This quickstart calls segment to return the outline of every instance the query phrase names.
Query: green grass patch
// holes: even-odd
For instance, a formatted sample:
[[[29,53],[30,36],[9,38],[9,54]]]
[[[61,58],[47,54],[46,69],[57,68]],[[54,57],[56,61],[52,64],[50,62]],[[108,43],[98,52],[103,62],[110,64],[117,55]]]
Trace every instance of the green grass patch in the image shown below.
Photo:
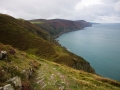
[[[43,24],[45,22],[30,22],[33,24]]]

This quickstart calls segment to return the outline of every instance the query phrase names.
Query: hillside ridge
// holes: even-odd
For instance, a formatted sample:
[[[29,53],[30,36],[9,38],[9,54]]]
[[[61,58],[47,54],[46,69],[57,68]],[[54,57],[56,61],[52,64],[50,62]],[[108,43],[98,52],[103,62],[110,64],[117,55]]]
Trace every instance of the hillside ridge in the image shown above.
[[[119,90],[120,88],[120,82],[106,78],[104,78],[96,74],[95,73],[94,69],[90,66],[90,63],[85,60],[81,57],[74,54],[70,52],[66,49],[50,41],[51,38],[47,38],[51,36],[47,31],[46,31],[24,20],[19,20],[12,17],[8,15],[0,14],[0,78],[0,89],[7,90],[80,90]]]
[[[33,24],[34,24],[48,32],[49,32],[52,38],[56,38],[63,34],[64,33],[73,31],[78,30],[80,30],[86,27],[88,27],[92,26],[92,24],[83,20],[79,20],[75,21],[62,19],[52,19],[48,20],[44,19],[37,19],[33,20],[28,20]]]
[[[87,72],[95,73],[94,69],[90,66],[90,63],[89,63],[81,57],[74,54],[70,52],[66,49],[60,46],[61,45],[56,45],[55,43],[51,42],[47,39],[49,34],[48,33],[47,31],[44,31],[44,29],[42,29],[24,20],[18,20],[10,16],[2,14],[0,14],[0,41],[1,43],[10,45],[20,50],[24,51],[28,53],[33,54],[45,59],[58,63],[66,65],[75,69],[83,70]]]

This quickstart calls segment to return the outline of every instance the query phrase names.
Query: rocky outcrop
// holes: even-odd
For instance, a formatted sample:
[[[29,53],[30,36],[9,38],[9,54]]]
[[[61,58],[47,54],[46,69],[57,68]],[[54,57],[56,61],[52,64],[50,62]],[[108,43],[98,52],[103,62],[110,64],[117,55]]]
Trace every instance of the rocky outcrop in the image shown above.
[[[22,90],[22,87],[21,78],[17,76],[16,76],[12,78],[11,78],[6,82],[9,84],[7,84],[2,87],[0,87],[0,90]]]
[[[7,51],[0,51],[0,59],[7,59]]]
[[[4,86],[3,89],[4,90],[14,90],[14,89],[11,84],[8,84]]]
[[[7,81],[13,85],[15,89],[20,90],[21,90],[22,85],[21,80],[21,78],[17,76],[16,76],[12,78]]]

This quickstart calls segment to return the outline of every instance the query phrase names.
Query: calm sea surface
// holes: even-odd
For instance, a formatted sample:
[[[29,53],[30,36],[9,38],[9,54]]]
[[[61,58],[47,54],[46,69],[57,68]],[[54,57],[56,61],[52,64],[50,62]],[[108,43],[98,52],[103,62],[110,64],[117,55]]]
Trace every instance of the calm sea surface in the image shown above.
[[[83,30],[80,30],[63,34],[63,35],[58,38],[57,39],[62,46],[64,46],[70,51],[80,56],[81,56],[89,62],[90,62],[91,66],[95,69],[96,73],[100,75],[105,77],[114,79],[120,81],[120,22],[118,25],[118,23],[116,24],[93,24],[92,27],[88,27]]]

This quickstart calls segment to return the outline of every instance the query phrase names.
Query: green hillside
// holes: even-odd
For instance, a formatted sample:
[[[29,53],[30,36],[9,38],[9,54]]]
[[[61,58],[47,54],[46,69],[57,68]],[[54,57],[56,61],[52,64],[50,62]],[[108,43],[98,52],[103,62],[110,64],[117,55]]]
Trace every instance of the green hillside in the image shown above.
[[[38,71],[38,74],[35,81],[34,80],[34,85],[32,85],[36,87],[36,90],[41,90],[39,89],[46,90],[119,90],[120,88],[120,82],[119,82],[105,78],[99,76],[95,74],[88,73],[80,70],[79,71],[65,66],[63,65],[58,64],[44,60],[40,60],[41,64],[41,66]]]
[[[70,20],[58,19],[47,20],[43,19],[37,19],[33,20],[28,20],[33,24],[34,24],[48,32],[49,32],[52,38],[55,38],[59,36],[64,33],[72,31],[79,30],[83,29],[83,28],[91,26],[92,24],[83,20],[74,21]]]
[[[70,52],[66,49],[55,43],[54,38],[53,40],[50,34],[50,33],[34,25],[27,21],[20,19],[19,20],[12,17],[8,15],[2,14],[0,14],[0,90],[120,90],[120,82],[102,77],[96,74],[95,73],[94,69],[90,66],[90,63],[85,60],[81,57],[74,54]],[[38,23],[41,24],[43,23]]]
[[[63,48],[59,45],[57,45],[49,41],[48,36],[50,36],[47,32],[40,28],[24,20],[18,20],[10,16],[2,14],[0,14],[0,41],[1,43],[10,45],[20,50],[26,51],[27,53],[34,54],[42,58],[46,59],[50,61],[52,61],[63,64],[76,69],[83,70],[87,72],[95,73],[94,69],[90,66],[90,64],[81,57],[78,56],[68,51],[64,48]]]
[[[1,42],[0,44],[0,50],[5,50],[8,52],[7,55],[7,59],[1,59],[0,62],[0,88],[6,85],[7,85],[11,84],[15,90],[116,90],[120,90],[120,82],[101,77],[95,74],[85,72],[81,70],[77,70],[67,67],[67,66],[55,63],[48,60],[43,59],[34,55],[26,53],[22,51],[20,51],[14,48],[9,45],[3,45]],[[22,85],[22,89],[19,87],[21,86],[14,87],[14,86],[11,82],[7,82],[12,78],[17,76],[18,77],[20,77]],[[32,68],[32,73],[27,74]],[[7,89],[10,90],[10,87]],[[15,51],[14,52],[14,53],[11,52]],[[29,78],[28,76],[29,74]],[[24,89],[23,87],[24,85]],[[28,88],[29,86],[29,89]]]
[[[39,61],[33,58],[30,57],[33,56],[22,51],[20,51],[14,48],[9,45],[3,45],[1,42],[0,44],[0,51],[7,51],[7,59],[3,59],[5,58],[1,59],[0,57],[0,87],[6,86],[4,85],[11,83],[7,81],[9,80],[9,79],[17,76],[20,77],[21,81],[22,84],[26,83],[26,85],[29,85],[30,83],[30,79],[27,77],[30,76],[32,78],[36,77],[35,76],[35,73],[41,64],[39,63],[41,62],[37,62]],[[29,71],[30,69],[32,74],[30,75],[29,75]],[[18,90],[20,89],[15,89]],[[7,90],[9,90],[8,88]]]

